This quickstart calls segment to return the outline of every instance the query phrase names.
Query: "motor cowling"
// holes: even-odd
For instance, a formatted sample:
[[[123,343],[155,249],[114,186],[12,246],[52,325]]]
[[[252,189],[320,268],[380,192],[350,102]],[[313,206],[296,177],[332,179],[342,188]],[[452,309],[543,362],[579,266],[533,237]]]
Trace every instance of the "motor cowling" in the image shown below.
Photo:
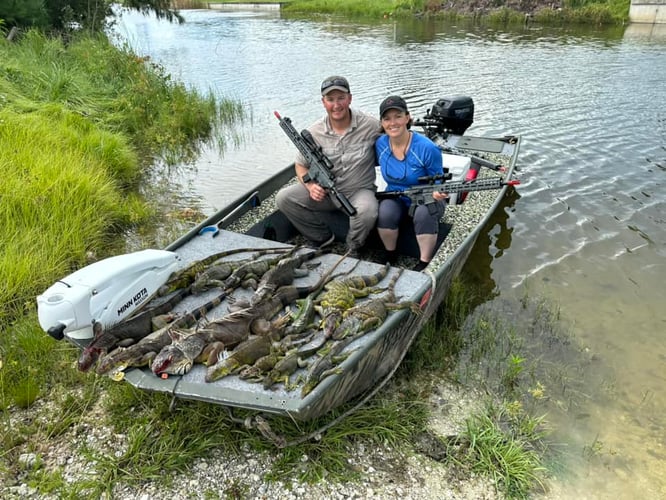
[[[429,112],[428,117],[434,121],[444,130],[457,135],[462,135],[473,122],[474,114],[474,105],[473,100],[470,96],[456,95],[438,99]]]
[[[72,338],[81,339],[92,338],[92,323],[99,322],[106,327],[121,321],[134,313],[152,298],[157,291],[180,266],[180,258],[175,252],[149,249],[137,252],[111,257],[89,265],[57,281],[42,294],[37,297],[39,323],[44,330],[55,339],[60,340],[66,335]]]

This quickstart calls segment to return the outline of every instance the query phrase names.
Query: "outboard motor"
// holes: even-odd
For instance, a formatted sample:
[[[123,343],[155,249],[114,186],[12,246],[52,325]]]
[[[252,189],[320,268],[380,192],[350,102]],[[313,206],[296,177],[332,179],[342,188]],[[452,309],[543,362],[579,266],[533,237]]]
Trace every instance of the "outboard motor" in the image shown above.
[[[444,136],[449,133],[457,135],[462,135],[473,122],[474,114],[474,106],[473,99],[468,96],[457,95],[438,99],[431,109],[429,109],[423,119],[415,121],[415,125],[424,127],[427,135],[432,138],[434,136]]]
[[[59,341],[66,335],[72,339],[81,340],[93,338],[93,323],[98,322],[107,327],[119,322],[133,314],[153,297],[159,289],[180,266],[180,258],[176,253],[164,250],[147,249],[142,251],[112,257],[96,262],[73,273],[57,281],[42,294],[37,297],[39,324],[46,332]]]
[[[445,97],[438,100],[430,111],[430,115],[447,130],[456,135],[462,135],[473,122],[474,112],[474,104],[471,97],[458,95],[458,96]]]

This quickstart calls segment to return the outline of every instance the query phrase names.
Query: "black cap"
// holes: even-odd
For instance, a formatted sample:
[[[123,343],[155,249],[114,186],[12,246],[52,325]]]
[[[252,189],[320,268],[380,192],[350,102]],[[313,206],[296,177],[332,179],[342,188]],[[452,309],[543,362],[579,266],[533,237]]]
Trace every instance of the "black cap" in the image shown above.
[[[334,90],[339,90],[350,94],[350,87],[347,79],[341,76],[332,76],[327,78],[322,82],[321,87],[321,92],[322,96],[325,95]]]
[[[403,98],[399,96],[389,96],[381,103],[380,108],[380,117],[382,117],[385,112],[390,109],[396,109],[408,113],[407,105]]]

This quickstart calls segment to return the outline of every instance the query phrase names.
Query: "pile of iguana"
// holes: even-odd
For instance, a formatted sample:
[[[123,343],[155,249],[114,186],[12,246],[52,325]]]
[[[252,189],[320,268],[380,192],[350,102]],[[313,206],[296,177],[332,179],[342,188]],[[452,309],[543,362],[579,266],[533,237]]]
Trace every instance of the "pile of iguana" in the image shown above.
[[[317,384],[326,377],[339,371],[338,365],[351,353],[343,353],[344,349],[355,340],[369,331],[378,328],[385,320],[391,310],[408,309],[414,314],[421,315],[421,310],[416,302],[410,301],[397,302],[395,294],[395,286],[402,270],[395,273],[390,282],[385,295],[367,300],[344,311],[342,315],[343,319],[331,336],[330,344],[324,349],[324,353],[309,368],[301,392],[303,398],[312,391]]]
[[[247,262],[264,262],[258,259],[262,256],[275,253],[282,255],[291,249],[287,247],[260,249],[240,248],[216,253],[204,259],[196,261],[181,270],[174,272],[163,286],[158,290],[157,299],[147,302],[145,306],[128,318],[107,328],[103,328],[102,323],[93,323],[94,338],[83,350],[77,363],[80,371],[88,371],[99,358],[117,347],[126,347],[135,343],[163,325],[155,324],[161,322],[170,322],[176,320],[177,316],[170,313],[184,298],[194,293],[199,293],[201,286],[196,284],[202,282],[202,275],[209,267],[218,265],[220,261],[226,257],[242,253],[253,252]],[[224,265],[230,269],[229,275],[245,261],[227,260]],[[168,299],[162,300],[155,304],[158,299],[173,293]]]
[[[325,290],[319,294],[313,293],[300,302],[300,309],[283,332],[288,332],[280,342],[273,342],[269,351],[266,343],[260,356],[254,364],[236,368],[241,378],[250,381],[261,381],[265,390],[281,382],[287,390],[292,390],[303,380],[300,376],[292,383],[290,379],[297,370],[310,365],[302,394],[306,395],[324,378],[337,370],[337,364],[349,354],[343,352],[349,344],[367,332],[381,325],[391,310],[408,308],[416,314],[421,314],[418,305],[412,301],[397,302],[394,290],[401,271],[394,274],[387,288],[376,287],[388,275],[389,265],[372,274],[348,276],[331,281],[324,286]],[[387,290],[384,295],[358,303],[356,299]],[[319,322],[314,321],[315,309],[321,317]],[[320,357],[311,360],[315,354]]]
[[[306,396],[323,378],[338,371],[340,362],[350,354],[347,348],[353,341],[382,324],[391,310],[408,308],[417,315],[421,311],[413,301],[397,302],[394,289],[401,272],[395,273],[387,287],[377,287],[389,273],[389,264],[368,275],[348,274],[335,277],[333,272],[346,256],[341,257],[313,286],[295,286],[294,279],[305,275],[316,265],[309,262],[322,251],[293,247],[265,250],[245,260],[225,261],[217,255],[196,263],[169,279],[162,292],[174,295],[159,305],[145,311],[127,324],[142,333],[123,336],[123,325],[118,325],[95,337],[86,356],[82,353],[79,365],[90,367],[98,357],[97,373],[118,373],[128,367],[149,366],[156,376],[185,375],[197,362],[207,366],[205,380],[213,382],[232,373],[245,380],[260,383],[267,389],[281,383],[289,391],[302,383],[301,396]],[[200,293],[213,288],[219,288],[221,292],[199,308],[184,314],[173,314],[173,306],[189,294]],[[206,321],[206,315],[226,299],[230,299],[229,312],[211,321]],[[256,289],[249,299],[235,299],[230,295],[240,286]],[[308,372],[291,381],[295,372],[306,367]],[[164,325],[150,332],[159,319]],[[272,253],[279,253],[275,257],[258,259]],[[367,296],[387,291],[373,299]],[[126,347],[125,337],[131,340]]]
[[[280,341],[273,343],[270,350],[256,359],[255,363],[245,363],[249,366],[237,366],[243,379],[255,381],[262,381],[265,388],[270,388],[274,383],[283,382],[288,386],[289,376],[300,367],[306,366],[304,359],[315,353],[327,341],[333,328],[312,331],[308,330],[314,320],[315,310],[324,317],[333,315],[334,311],[341,311],[353,305],[355,298],[365,296],[379,290],[370,287],[379,283],[388,273],[388,265],[377,272],[366,276],[353,275],[322,283],[314,288],[310,294],[300,301],[300,311],[293,317],[293,321],[281,330],[283,336]]]

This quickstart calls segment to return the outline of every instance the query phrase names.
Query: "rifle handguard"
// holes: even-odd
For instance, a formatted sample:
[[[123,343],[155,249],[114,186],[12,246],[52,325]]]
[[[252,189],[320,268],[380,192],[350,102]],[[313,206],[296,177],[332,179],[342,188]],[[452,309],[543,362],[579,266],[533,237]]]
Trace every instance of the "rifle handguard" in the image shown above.
[[[338,203],[341,209],[350,217],[356,215],[356,210],[346,196],[339,192],[335,185],[335,178],[332,172],[333,165],[329,158],[324,154],[321,148],[316,142],[308,130],[304,130],[299,134],[292,124],[288,117],[282,118],[278,112],[274,110],[274,114],[279,121],[280,126],[310,165],[309,172],[302,177],[304,184],[313,180],[329,192]]]

